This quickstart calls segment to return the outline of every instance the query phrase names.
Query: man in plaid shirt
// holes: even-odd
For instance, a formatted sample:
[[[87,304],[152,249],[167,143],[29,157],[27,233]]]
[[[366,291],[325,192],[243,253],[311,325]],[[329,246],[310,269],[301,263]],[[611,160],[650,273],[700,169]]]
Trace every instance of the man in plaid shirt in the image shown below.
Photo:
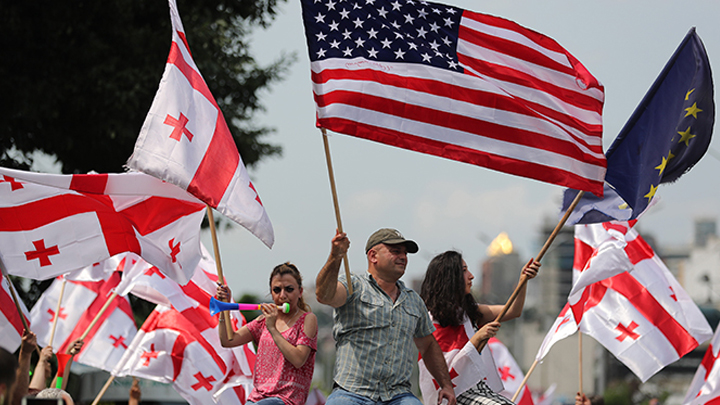
[[[424,303],[417,293],[406,287],[401,280],[407,265],[407,253],[417,253],[419,247],[414,241],[405,239],[397,230],[384,228],[371,235],[367,242],[365,250],[369,268],[364,275],[351,275],[353,294],[348,294],[348,281],[345,275],[339,276],[340,264],[348,249],[350,243],[345,233],[337,232],[332,240],[330,256],[318,275],[316,281],[316,294],[318,302],[335,307],[333,333],[336,342],[337,352],[333,391],[326,401],[328,405],[352,404],[367,405],[382,403],[388,405],[421,405],[421,401],[410,392],[410,377],[413,365],[416,361],[411,343],[415,344],[426,363],[431,374],[440,388],[438,404],[446,401],[448,405],[455,405],[455,397],[447,366],[440,348],[432,333],[435,329],[430,319]]]

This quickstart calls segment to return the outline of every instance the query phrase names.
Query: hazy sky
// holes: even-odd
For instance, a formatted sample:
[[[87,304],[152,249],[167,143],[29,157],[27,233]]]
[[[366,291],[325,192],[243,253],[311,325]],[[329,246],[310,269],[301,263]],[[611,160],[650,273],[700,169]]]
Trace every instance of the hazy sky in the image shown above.
[[[546,218],[556,224],[562,187],[338,134],[329,138],[344,228],[351,240],[350,265],[353,272],[365,272],[364,244],[368,236],[379,227],[394,227],[420,244],[420,253],[411,256],[405,279],[421,277],[431,257],[448,249],[459,249],[475,273],[486,256],[487,243],[505,230],[523,259],[536,254],[544,241],[538,240],[539,226]],[[255,33],[252,54],[265,65],[285,52],[298,56],[285,80],[261,98],[268,111],[258,117],[258,125],[270,125],[278,130],[266,140],[283,146],[284,157],[265,161],[249,172],[274,225],[276,241],[272,251],[239,225],[219,234],[224,271],[234,293],[250,292],[266,294],[270,269],[281,262],[291,261],[298,265],[309,287],[326,259],[336,225],[321,135],[315,124],[315,109],[299,1],[293,0],[281,5],[280,15],[269,29]],[[552,37],[579,59],[605,86],[604,141],[606,150],[690,28],[695,26],[706,47],[713,68],[720,55],[720,1],[637,1],[605,0],[601,2],[572,0],[478,1],[452,1],[455,6],[503,17]],[[694,218],[703,217],[717,218],[720,211],[718,184],[720,148],[714,140],[706,157],[677,183],[659,188],[660,202],[640,220],[639,229],[645,235],[653,234],[661,245],[688,244],[692,239]],[[204,238],[207,247],[211,249],[209,236]]]

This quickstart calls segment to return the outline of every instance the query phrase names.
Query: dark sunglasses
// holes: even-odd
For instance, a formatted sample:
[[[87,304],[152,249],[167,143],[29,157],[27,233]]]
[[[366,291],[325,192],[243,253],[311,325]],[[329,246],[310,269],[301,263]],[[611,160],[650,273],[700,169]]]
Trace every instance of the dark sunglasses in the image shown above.
[[[290,294],[290,293],[294,292],[295,288],[296,287],[290,286],[285,286],[284,288],[286,293]],[[276,294],[280,294],[282,292],[283,288],[284,287],[273,287],[272,291]]]

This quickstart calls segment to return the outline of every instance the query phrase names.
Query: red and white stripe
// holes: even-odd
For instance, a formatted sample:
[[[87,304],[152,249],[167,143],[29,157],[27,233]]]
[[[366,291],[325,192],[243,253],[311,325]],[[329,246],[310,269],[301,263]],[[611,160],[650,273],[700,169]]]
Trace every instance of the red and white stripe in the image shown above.
[[[665,366],[677,360],[711,337],[712,331],[704,316],[660,259],[654,253],[640,235],[636,236],[625,248],[619,247],[615,249],[624,250],[633,266],[632,272],[623,272],[589,285],[570,295],[568,300],[581,332],[592,336],[612,353],[644,382]],[[592,261],[590,266],[582,266],[583,272],[602,271],[608,270],[596,267],[595,263],[604,263],[592,249],[577,249],[575,262],[581,264],[583,260]],[[611,225],[603,229],[609,232],[615,226]],[[616,254],[608,250],[600,254]]]
[[[716,405],[720,404],[720,361],[717,360],[720,358],[720,328],[717,328],[713,338],[689,387],[685,398],[682,404],[689,405]]]
[[[632,271],[637,263],[652,258],[655,254],[651,248],[633,227],[638,221],[615,221],[602,223],[575,225],[575,256],[573,266],[573,286],[570,295],[587,286],[625,271]]]
[[[495,170],[601,194],[606,165],[602,147],[602,110],[604,99],[604,88],[577,60],[552,39],[500,18],[464,11],[459,32],[457,54],[465,74],[413,63],[379,62],[362,58],[348,59],[331,58],[311,62],[312,79],[319,126],[338,132],[404,148],[490,168]]]
[[[159,88],[136,143],[134,152],[128,162],[128,166],[181,187],[249,230],[270,247],[274,244],[274,235],[272,226],[254,186],[251,181],[239,154],[234,140],[222,113],[192,58],[175,1],[169,0],[171,19],[173,27],[171,47],[166,66]]]
[[[24,326],[16,307],[6,278],[2,277],[0,281],[1,286],[0,293],[0,346],[12,353],[16,351],[20,345]],[[22,300],[18,298],[18,302],[28,325],[30,325],[29,313]]]
[[[53,175],[0,168],[0,175],[13,180],[0,183],[0,217],[7,219],[0,223],[0,255],[10,274],[35,279],[47,279],[97,263],[122,252],[134,252],[160,268],[171,277],[180,282],[187,282],[199,260],[200,243],[199,232],[204,213],[204,205],[191,195],[175,186],[141,173],[74,175]]]

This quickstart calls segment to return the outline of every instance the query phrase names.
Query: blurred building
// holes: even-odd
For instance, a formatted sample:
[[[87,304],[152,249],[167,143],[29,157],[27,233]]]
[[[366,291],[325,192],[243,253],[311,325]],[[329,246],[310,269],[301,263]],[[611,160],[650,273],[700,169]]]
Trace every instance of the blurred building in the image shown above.
[[[678,278],[692,299],[697,303],[720,309],[720,239],[717,235],[715,219],[702,218],[695,221],[695,237],[692,245],[689,250],[687,259]]]
[[[571,225],[560,229],[557,235],[542,259],[542,265],[538,279],[541,301],[538,310],[546,328],[550,326],[566,303],[570,291],[572,287],[572,274],[574,255],[574,229]],[[546,218],[540,230],[540,238],[543,244],[545,243],[554,230],[556,222]]]
[[[505,303],[512,293],[517,285],[520,274],[522,268],[522,264],[518,254],[513,249],[513,245],[506,232],[502,232],[493,240],[487,249],[487,259],[481,264],[480,302],[491,304]]]

